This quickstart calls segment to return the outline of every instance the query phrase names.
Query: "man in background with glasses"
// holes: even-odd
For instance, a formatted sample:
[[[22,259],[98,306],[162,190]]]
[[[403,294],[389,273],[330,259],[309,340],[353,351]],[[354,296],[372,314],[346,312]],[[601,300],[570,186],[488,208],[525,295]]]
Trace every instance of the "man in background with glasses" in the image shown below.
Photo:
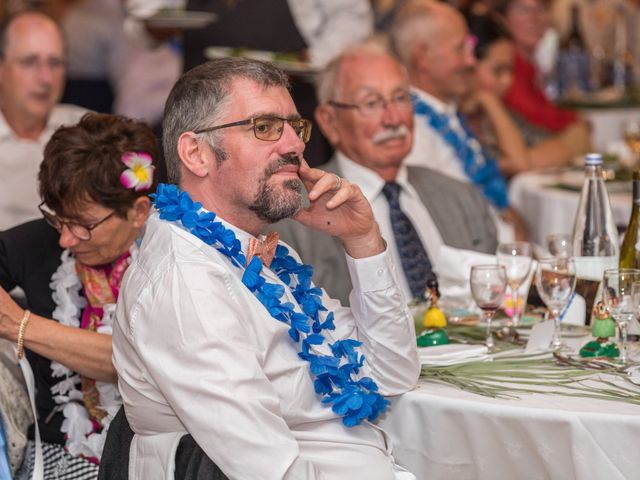
[[[275,479],[326,479],[365,478],[373,480],[415,479],[394,463],[388,437],[372,423],[387,406],[383,396],[400,394],[414,387],[420,371],[413,320],[396,279],[395,268],[366,198],[357,186],[337,175],[308,167],[302,156],[310,132],[309,121],[300,117],[289,93],[287,76],[270,64],[247,59],[227,58],[203,64],[186,73],[175,85],[165,107],[164,146],[169,179],[175,185],[159,187],[155,207],[160,211],[149,219],[137,259],[132,264],[123,285],[114,328],[114,359],[127,418],[135,434],[132,471],[141,473],[140,478],[152,478],[157,467],[171,462],[179,438],[187,432],[228,478]],[[270,224],[289,217],[319,233],[334,235],[346,250],[357,306],[347,309],[310,283],[311,268],[300,263],[298,255],[272,235],[261,235]],[[306,195],[310,206],[302,208]]]
[[[369,42],[347,50],[324,69],[317,82],[320,105],[316,111],[316,120],[336,151],[336,155],[323,169],[345,177],[358,184],[369,201],[395,263],[402,272],[399,279],[406,301],[423,296],[429,280],[437,269],[439,250],[443,244],[462,249],[493,253],[497,245],[495,227],[491,218],[487,201],[472,187],[431,169],[404,165],[404,160],[411,150],[413,142],[413,113],[406,71],[381,44]],[[347,303],[352,288],[344,253],[339,243],[330,236],[309,232],[291,220],[286,220],[274,226],[283,240],[295,247],[305,261],[316,265],[314,281],[325,286],[329,294]]]
[[[39,217],[38,207],[37,176],[45,145],[57,127],[63,124],[75,124],[87,110],[75,106],[58,104],[63,92],[65,76],[65,50],[62,32],[54,21],[42,13],[27,11],[6,18],[0,25],[0,171],[0,231]]]

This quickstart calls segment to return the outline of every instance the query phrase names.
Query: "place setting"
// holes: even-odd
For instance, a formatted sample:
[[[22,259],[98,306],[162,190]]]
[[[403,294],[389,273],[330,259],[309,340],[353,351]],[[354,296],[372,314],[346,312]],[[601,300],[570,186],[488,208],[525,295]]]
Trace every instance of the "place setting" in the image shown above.
[[[636,359],[640,359],[640,350],[635,341],[629,349],[627,329],[640,315],[640,269],[608,269],[603,276],[601,300],[595,305],[594,315],[590,325],[585,325],[585,300],[576,290],[576,266],[571,254],[571,236],[556,234],[547,238],[546,257],[534,259],[532,246],[525,242],[513,242],[498,245],[494,263],[474,265],[470,268],[468,290],[478,310],[461,315],[459,310],[450,322],[438,305],[437,286],[428,289],[429,308],[416,318],[423,381],[443,383],[477,394],[497,398],[516,398],[537,392],[565,396],[578,396],[640,404],[640,385]],[[539,305],[528,305],[527,298]],[[447,303],[440,301],[445,312]]]

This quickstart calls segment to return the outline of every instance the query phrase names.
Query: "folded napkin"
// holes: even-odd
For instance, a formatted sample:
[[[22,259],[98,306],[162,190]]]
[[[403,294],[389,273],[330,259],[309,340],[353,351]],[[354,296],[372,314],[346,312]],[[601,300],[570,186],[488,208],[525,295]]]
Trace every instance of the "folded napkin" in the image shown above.
[[[487,346],[481,345],[454,344],[446,344],[437,346],[418,348],[419,354],[422,365],[443,366],[452,365],[472,361],[484,360],[489,358]]]
[[[496,264],[497,260],[495,255],[490,255],[468,250],[459,249],[442,244],[434,263],[434,269],[437,276],[443,304],[445,308],[450,307],[466,309],[476,311],[475,303],[471,297],[469,281],[471,266],[482,264]]]

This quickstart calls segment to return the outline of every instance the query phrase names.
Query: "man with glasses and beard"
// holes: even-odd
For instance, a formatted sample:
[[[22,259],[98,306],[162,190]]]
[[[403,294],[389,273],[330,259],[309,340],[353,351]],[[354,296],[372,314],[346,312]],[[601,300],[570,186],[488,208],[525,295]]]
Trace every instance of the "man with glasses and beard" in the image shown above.
[[[301,157],[310,134],[309,121],[301,119],[289,94],[287,76],[268,63],[230,57],[203,64],[186,73],[175,85],[165,105],[164,146],[170,185],[160,185],[155,198],[156,213],[150,218],[136,258],[127,272],[116,314],[113,357],[127,418],[135,434],[130,470],[145,478],[161,478],[166,460],[170,466],[180,437],[187,432],[228,478],[275,479],[411,479],[416,478],[395,464],[387,435],[372,423],[389,407],[384,396],[400,394],[414,387],[420,371],[413,321],[396,278],[395,268],[369,205],[359,188],[341,177],[308,167]],[[302,264],[296,253],[272,235],[261,235],[267,226],[286,217],[340,239],[346,251],[356,298],[361,300],[349,310],[311,283],[312,266]],[[305,188],[310,205],[302,208]]]
[[[490,215],[488,203],[475,188],[429,168],[404,165],[404,160],[411,150],[413,142],[413,115],[407,75],[404,69],[383,46],[374,42],[368,42],[345,51],[328,65],[317,80],[320,105],[316,111],[316,120],[336,151],[334,158],[323,169],[345,177],[358,185],[369,202],[395,263],[403,272],[399,279],[406,300],[423,296],[428,280],[434,276],[432,267],[437,268],[439,249],[444,244],[456,248],[494,254],[497,244],[495,227]],[[324,285],[330,295],[347,303],[352,288],[345,257],[340,244],[333,237],[306,230],[290,219],[273,226],[285,241],[294,247],[305,261],[316,265],[314,280],[318,285]]]

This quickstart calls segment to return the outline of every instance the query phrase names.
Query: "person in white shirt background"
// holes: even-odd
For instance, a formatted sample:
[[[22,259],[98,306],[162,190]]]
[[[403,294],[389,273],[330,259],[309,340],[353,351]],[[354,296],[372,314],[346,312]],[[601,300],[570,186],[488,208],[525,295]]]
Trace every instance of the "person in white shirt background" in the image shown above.
[[[0,27],[0,231],[39,217],[38,205],[40,201],[37,189],[37,176],[45,144],[58,126],[76,123],[87,110],[76,106],[58,104],[62,94],[65,78],[65,49],[63,35],[58,25],[49,17],[41,13],[27,11],[6,18]]]
[[[400,279],[407,302],[414,297],[405,267],[411,268],[410,264],[403,266],[404,251],[397,245],[396,227],[391,217],[391,202],[386,198],[385,189],[390,184],[398,184],[400,208],[412,224],[436,274],[439,270],[439,252],[444,244],[460,249],[493,254],[497,245],[496,231],[488,203],[475,188],[432,169],[420,166],[405,166],[403,161],[412,148],[414,124],[407,73],[382,43],[372,40],[346,50],[329,64],[319,75],[317,82],[320,105],[316,111],[317,122],[337,153],[331,161],[320,168],[345,177],[360,187],[372,206],[373,212],[396,264],[402,272]],[[333,296],[347,303],[351,288],[346,261],[340,243],[329,236],[310,231],[294,221],[288,219],[273,226],[283,240],[293,246],[306,262],[316,265],[314,280]],[[423,277],[416,287],[419,298],[424,294],[427,278]],[[408,258],[411,264],[416,258]]]
[[[302,158],[310,122],[301,119],[287,89],[287,76],[270,64],[232,57],[208,62],[188,71],[177,83],[167,101],[164,124],[164,146],[169,178],[175,185],[160,186],[154,214],[148,223],[137,257],[127,274],[117,308],[113,356],[127,418],[136,436],[132,445],[136,461],[129,469],[147,473],[175,454],[176,439],[189,432],[208,457],[230,478],[273,479],[415,479],[394,462],[386,434],[372,422],[387,406],[383,395],[397,395],[415,387],[420,371],[413,320],[397,280],[397,271],[365,197],[357,186],[338,176],[308,167]],[[351,309],[345,308],[309,282],[311,269],[300,264],[298,254],[279,244],[272,264],[261,248],[257,238],[268,225],[289,216],[307,226],[339,237],[347,253],[354,291]],[[311,204],[301,208],[305,187]]]
[[[469,93],[475,61],[464,17],[454,8],[446,4],[428,0],[408,1],[399,12],[390,32],[392,44],[408,71],[414,94],[415,139],[412,151],[406,160],[407,165],[417,165],[428,166],[462,181],[473,183],[492,203],[495,208],[500,241],[508,241],[513,239],[526,240],[526,231],[521,218],[509,205],[506,182],[494,159],[488,157],[477,140],[462,124],[458,115],[456,101]],[[433,113],[426,116],[420,109],[427,109]],[[441,123],[439,131],[430,123]],[[432,117],[439,117],[435,122]],[[460,158],[464,154],[467,158]]]

